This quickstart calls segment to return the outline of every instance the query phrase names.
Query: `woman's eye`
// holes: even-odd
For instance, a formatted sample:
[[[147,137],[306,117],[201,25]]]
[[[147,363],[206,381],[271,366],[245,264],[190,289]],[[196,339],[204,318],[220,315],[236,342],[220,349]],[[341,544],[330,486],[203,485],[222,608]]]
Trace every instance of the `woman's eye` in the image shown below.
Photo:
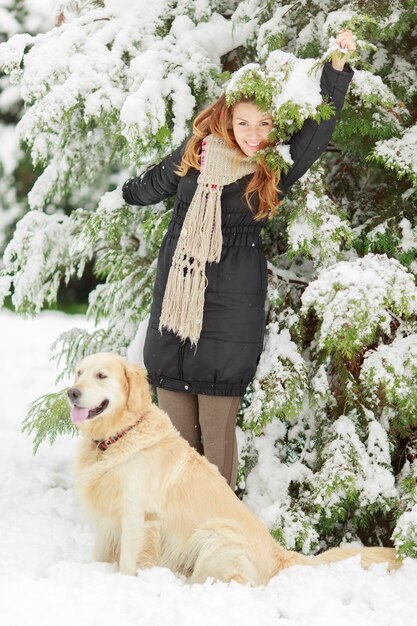
[[[100,372],[97,374],[97,378],[102,379],[104,379],[108,377],[104,374]]]

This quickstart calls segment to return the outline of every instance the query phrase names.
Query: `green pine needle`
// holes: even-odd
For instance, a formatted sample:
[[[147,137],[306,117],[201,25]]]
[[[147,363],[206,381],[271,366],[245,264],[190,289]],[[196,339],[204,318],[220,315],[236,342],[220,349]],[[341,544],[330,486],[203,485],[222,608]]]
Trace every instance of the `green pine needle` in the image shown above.
[[[29,406],[27,415],[23,421],[22,432],[33,435],[33,455],[37,452],[39,445],[46,440],[53,445],[58,435],[67,434],[73,436],[78,432],[70,420],[70,410],[66,391],[66,388],[58,392],[45,395],[32,402]]]

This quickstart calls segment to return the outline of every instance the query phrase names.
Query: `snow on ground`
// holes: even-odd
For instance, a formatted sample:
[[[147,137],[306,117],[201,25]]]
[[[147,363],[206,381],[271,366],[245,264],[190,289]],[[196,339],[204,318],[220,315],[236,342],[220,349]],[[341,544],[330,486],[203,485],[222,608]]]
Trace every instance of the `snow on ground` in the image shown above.
[[[120,575],[114,565],[91,562],[92,533],[74,498],[71,466],[77,444],[76,439],[61,437],[52,448],[45,443],[33,457],[31,442],[20,430],[27,403],[47,392],[54,390],[55,368],[49,360],[49,346],[59,333],[74,326],[86,326],[85,320],[47,311],[34,320],[24,320],[4,310],[0,315],[0,379],[1,383],[0,434],[3,443],[0,458],[0,621],[3,626],[29,624],[33,626],[106,626],[112,624],[119,626],[268,626],[277,624],[285,626],[408,626],[416,623],[417,605],[417,561],[407,560],[400,570],[388,574],[384,565],[373,566],[369,571],[361,570],[357,557],[341,563],[312,569],[299,567],[286,570],[264,587],[253,589],[236,584],[210,583],[192,586],[162,567],[140,572],[135,578]]]

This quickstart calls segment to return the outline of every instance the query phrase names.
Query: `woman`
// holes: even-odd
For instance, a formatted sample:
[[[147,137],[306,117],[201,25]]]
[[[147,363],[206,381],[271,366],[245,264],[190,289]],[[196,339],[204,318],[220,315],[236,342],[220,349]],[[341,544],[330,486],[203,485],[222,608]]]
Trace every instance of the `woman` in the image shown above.
[[[144,348],[144,359],[150,382],[156,387],[159,406],[169,414],[173,423],[190,444],[217,466],[233,489],[235,485],[237,466],[235,422],[240,399],[253,378],[263,346],[264,326],[264,308],[267,284],[266,261],[261,249],[260,232],[291,185],[304,174],[325,149],[330,139],[353,73],[337,53],[324,67],[321,79],[321,91],[335,107],[337,115],[319,124],[308,118],[300,131],[294,134],[289,143],[293,165],[285,176],[269,169],[261,159],[256,165],[252,157],[260,150],[266,150],[273,125],[273,117],[256,105],[256,98],[243,98],[228,107],[225,95],[197,116],[192,137],[181,147],[139,177],[128,179],[123,188],[123,197],[128,204],[151,205],[176,194],[172,218],[160,250],[151,315]],[[338,46],[353,51],[355,47],[351,31],[340,31],[337,40]]]

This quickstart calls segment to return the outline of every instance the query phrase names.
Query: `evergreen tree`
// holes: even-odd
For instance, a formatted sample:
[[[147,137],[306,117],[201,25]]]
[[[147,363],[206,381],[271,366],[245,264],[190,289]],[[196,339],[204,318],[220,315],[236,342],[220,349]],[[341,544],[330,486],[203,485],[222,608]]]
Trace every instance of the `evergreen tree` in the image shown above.
[[[28,209],[26,195],[33,181],[33,174],[30,162],[24,151],[20,148],[14,127],[22,114],[23,105],[18,86],[10,83],[9,78],[0,70],[0,229],[0,252],[3,252],[5,247],[11,236],[16,222]],[[42,4],[28,0],[0,0],[0,42],[4,42],[14,34],[28,32],[34,34],[51,28],[53,22],[52,15],[54,0],[48,0]]]
[[[102,283],[90,294],[89,314],[101,325],[91,334],[74,330],[57,340],[57,353],[68,370],[85,354],[106,348],[125,355],[149,309],[157,248],[170,217],[170,203],[143,209],[124,206],[119,186],[132,173],[137,174],[185,140],[194,113],[219,95],[225,72],[252,61],[267,63],[281,50],[297,59],[314,59],[319,67],[334,52],[333,38],[342,25],[355,30],[358,46],[354,81],[327,155],[296,184],[263,235],[269,265],[266,345],[255,380],[243,400],[240,425],[241,454],[240,487],[244,497],[285,545],[307,552],[345,540],[360,539],[365,543],[394,541],[402,555],[417,555],[415,344],[417,340],[417,290],[415,284],[417,244],[416,202],[417,184],[417,111],[416,36],[417,6],[414,0],[393,1],[358,0],[347,3],[304,0],[290,4],[261,0],[194,2],[158,0],[152,3],[109,0],[58,2],[57,27],[42,35],[17,34],[0,46],[0,65],[20,87],[27,109],[18,126],[19,138],[29,147],[33,162],[43,170],[29,194],[31,211],[21,220],[3,258],[5,267],[0,282],[0,297],[10,293],[18,313],[34,313],[56,299],[60,284],[81,273],[91,260]],[[70,428],[60,394],[35,403],[24,427],[36,433],[35,443]],[[77,194],[80,201],[69,216],[48,213],[47,208]],[[285,106],[281,113],[299,124],[308,95],[300,93],[300,107]]]

